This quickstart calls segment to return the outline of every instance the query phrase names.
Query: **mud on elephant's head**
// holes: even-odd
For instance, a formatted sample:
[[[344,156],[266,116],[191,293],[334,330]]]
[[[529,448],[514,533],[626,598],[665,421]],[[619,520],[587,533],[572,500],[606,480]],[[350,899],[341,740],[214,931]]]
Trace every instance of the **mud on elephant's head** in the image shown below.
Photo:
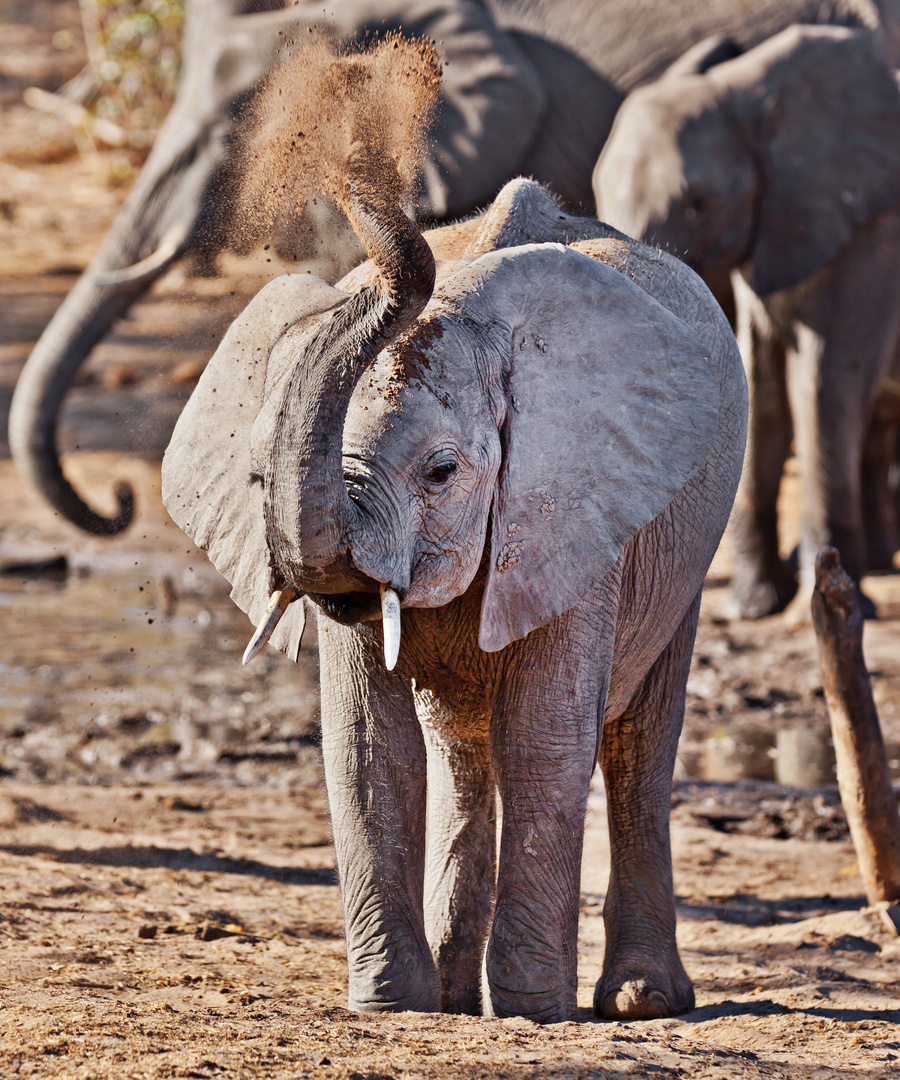
[[[700,44],[655,83],[634,92],[622,105],[593,177],[599,216],[630,234],[652,241],[683,258],[703,275],[747,263],[753,288],[761,295],[794,286],[825,267],[861,227],[900,202],[900,94],[895,77],[882,58],[878,42],[869,32],[835,27],[794,26],[741,56],[718,40]]]

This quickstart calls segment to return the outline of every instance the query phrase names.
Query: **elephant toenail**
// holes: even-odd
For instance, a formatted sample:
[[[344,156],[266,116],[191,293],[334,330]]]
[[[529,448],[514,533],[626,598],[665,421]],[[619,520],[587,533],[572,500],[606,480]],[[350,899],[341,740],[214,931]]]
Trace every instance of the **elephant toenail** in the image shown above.
[[[655,1019],[670,1016],[672,1011],[667,997],[662,991],[656,990],[648,992],[632,984],[624,984],[623,986],[611,989],[603,998],[600,1014],[609,1019],[628,1020]]]

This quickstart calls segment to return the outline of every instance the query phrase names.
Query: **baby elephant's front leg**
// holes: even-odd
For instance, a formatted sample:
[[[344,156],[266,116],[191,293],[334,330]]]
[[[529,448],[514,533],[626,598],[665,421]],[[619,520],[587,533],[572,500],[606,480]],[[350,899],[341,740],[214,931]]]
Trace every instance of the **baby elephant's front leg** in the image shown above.
[[[440,991],[437,970],[426,938],[423,913],[426,756],[421,729],[415,714],[409,679],[384,669],[379,627],[344,627],[320,617],[323,755],[342,893],[349,972],[349,1008],[359,1011],[439,1011]]]
[[[566,616],[532,634],[517,650],[495,706],[492,728],[493,755],[503,814],[495,913],[485,963],[484,1008],[492,1016],[524,1015],[538,1022],[552,1023],[572,1019],[576,1009],[577,969],[577,939],[581,862],[587,795],[597,750],[598,712],[606,693],[608,667],[596,642],[588,649],[565,635]]]

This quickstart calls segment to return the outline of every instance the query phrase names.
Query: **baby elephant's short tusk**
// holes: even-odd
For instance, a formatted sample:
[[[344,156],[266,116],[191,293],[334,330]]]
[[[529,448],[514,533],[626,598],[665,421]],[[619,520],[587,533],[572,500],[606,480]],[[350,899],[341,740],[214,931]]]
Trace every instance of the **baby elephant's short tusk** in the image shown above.
[[[289,586],[272,593],[265,613],[247,647],[242,657],[242,665],[246,666],[262,649],[271,636],[295,595],[294,591]]]
[[[391,587],[383,586],[381,590],[385,663],[387,670],[392,671],[396,664],[399,653],[401,631],[400,600],[398,595]]]

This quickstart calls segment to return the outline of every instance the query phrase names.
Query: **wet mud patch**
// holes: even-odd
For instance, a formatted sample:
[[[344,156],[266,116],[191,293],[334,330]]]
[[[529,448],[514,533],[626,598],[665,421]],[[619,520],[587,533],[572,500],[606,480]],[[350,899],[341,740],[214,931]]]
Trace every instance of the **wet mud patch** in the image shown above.
[[[793,837],[806,840],[845,841],[851,838],[838,791],[798,792],[780,785],[758,781],[746,780],[735,783],[722,784],[687,781],[676,783],[672,797],[672,819],[699,824],[721,833],[758,836],[784,840]]]
[[[231,601],[227,584],[169,521],[159,501],[159,465],[108,455],[80,455],[78,480],[106,496],[111,476],[126,476],[135,485],[141,510],[128,540],[112,544],[79,535],[26,493],[9,462],[0,462],[0,569],[0,635],[5,643],[0,670],[0,776],[21,781],[152,784],[171,779],[187,783],[215,779],[226,784],[276,784],[286,787],[319,784],[318,673],[314,626],[297,666],[271,651],[244,669],[239,659],[253,627]]]

